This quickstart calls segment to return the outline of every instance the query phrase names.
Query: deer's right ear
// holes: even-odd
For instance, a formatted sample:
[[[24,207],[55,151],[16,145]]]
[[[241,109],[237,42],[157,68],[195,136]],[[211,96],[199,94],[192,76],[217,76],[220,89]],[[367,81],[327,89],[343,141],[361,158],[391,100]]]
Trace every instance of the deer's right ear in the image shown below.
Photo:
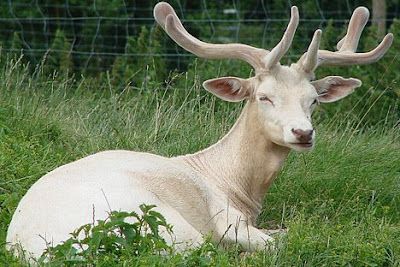
[[[208,80],[203,83],[204,88],[220,98],[227,101],[232,102],[238,102],[247,98],[249,98],[251,90],[250,82],[247,80],[234,77],[223,77],[221,78],[217,78]]]

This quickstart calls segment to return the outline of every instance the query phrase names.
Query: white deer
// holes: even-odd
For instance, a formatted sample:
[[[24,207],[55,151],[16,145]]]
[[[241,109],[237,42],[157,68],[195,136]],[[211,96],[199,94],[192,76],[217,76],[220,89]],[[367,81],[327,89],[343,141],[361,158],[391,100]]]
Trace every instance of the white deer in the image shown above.
[[[8,230],[7,241],[9,247],[18,244],[35,257],[40,256],[47,245],[44,239],[55,245],[69,238],[69,234],[81,225],[92,222],[94,214],[97,219],[104,219],[110,210],[137,211],[140,203],[154,204],[173,226],[173,237],[165,235],[169,242],[183,246],[194,246],[202,241],[204,235],[211,235],[214,241],[225,243],[238,243],[247,251],[260,250],[272,245],[273,238],[255,227],[255,221],[262,208],[263,196],[280,170],[290,150],[309,151],[314,146],[315,132],[311,123],[311,114],[317,102],[333,102],[350,94],[354,88],[362,86],[359,79],[332,76],[313,81],[314,71],[318,66],[368,64],[379,60],[391,45],[394,36],[388,33],[375,49],[366,53],[355,53],[362,30],[369,19],[369,11],[362,6],[355,10],[349,23],[347,34],[338,44],[338,52],[318,50],[322,31],[316,30],[307,51],[298,62],[288,66],[282,66],[278,63],[290,46],[299,21],[298,8],[292,7],[290,21],[281,41],[270,51],[241,44],[211,44],[200,41],[186,31],[170,4],[160,2],[154,8],[155,19],[172,39],[182,47],[200,57],[242,59],[255,68],[255,76],[247,79],[231,77],[211,79],[203,83],[206,89],[224,100],[235,102],[247,99],[247,103],[237,121],[229,133],[218,142],[205,150],[192,154],[170,158],[151,154],[127,151],[107,151],[95,154],[57,168],[38,180],[21,200],[14,214]]]

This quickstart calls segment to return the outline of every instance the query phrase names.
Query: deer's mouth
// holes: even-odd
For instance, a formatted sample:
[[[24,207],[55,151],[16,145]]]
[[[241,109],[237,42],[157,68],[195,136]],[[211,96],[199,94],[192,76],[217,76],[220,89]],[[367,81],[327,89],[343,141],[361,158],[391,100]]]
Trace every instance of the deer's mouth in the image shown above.
[[[301,151],[305,150],[308,150],[312,148],[313,148],[314,144],[313,142],[304,142],[300,143],[290,143],[290,144],[294,149],[303,150]]]

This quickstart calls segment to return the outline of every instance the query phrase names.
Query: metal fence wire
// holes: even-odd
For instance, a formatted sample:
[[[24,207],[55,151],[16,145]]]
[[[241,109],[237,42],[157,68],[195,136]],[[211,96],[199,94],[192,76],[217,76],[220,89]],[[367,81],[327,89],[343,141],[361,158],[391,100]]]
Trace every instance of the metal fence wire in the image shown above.
[[[37,64],[47,52],[71,57],[75,71],[97,72],[110,69],[117,57],[138,58],[151,56],[164,58],[167,63],[178,69],[182,69],[194,57],[177,46],[161,31],[155,27],[152,10],[157,1],[153,0],[89,0],[85,1],[73,0],[2,0],[0,4],[0,43],[3,53],[18,53],[22,50],[28,60]],[[287,58],[296,57],[305,50],[315,29],[330,27],[335,38],[339,40],[354,8],[360,5],[371,7],[371,1],[351,0],[342,1],[308,0],[301,1],[233,0],[229,1],[215,0],[190,1],[186,0],[172,0],[171,3],[187,29],[194,35],[208,42],[220,43],[239,42],[269,49],[279,41],[289,19],[290,5],[298,5],[301,19],[291,51],[286,56]],[[399,2],[395,0],[388,5],[387,26],[399,15]],[[325,46],[333,46],[327,42]]]

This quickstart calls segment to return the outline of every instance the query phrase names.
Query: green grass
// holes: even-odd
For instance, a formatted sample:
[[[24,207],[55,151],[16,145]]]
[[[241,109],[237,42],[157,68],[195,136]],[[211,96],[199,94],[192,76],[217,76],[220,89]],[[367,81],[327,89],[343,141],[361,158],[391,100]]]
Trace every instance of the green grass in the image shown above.
[[[208,265],[275,266],[400,266],[400,132],[394,121],[366,128],[355,118],[341,120],[342,114],[323,122],[316,116],[317,142],[316,149],[308,154],[291,153],[283,170],[267,194],[263,211],[259,218],[259,227],[272,228],[280,226],[288,227],[288,234],[279,239],[277,250],[246,254],[230,249],[217,248],[215,244],[207,242],[199,248],[186,253],[161,255],[150,251],[137,256],[126,253],[117,259],[112,252],[91,259],[91,263],[99,266],[120,265],[167,265],[190,266]],[[241,105],[225,103],[199,89],[199,71],[193,76],[179,75],[173,78],[167,87],[149,82],[138,88],[113,88],[109,83],[91,79],[64,79],[60,77],[43,77],[39,67],[34,74],[29,74],[25,67],[13,61],[8,63],[0,72],[0,265],[18,265],[22,262],[5,251],[4,245],[7,227],[18,202],[30,186],[45,173],[61,165],[99,151],[109,149],[125,149],[150,152],[168,156],[194,152],[206,147],[220,139],[233,124],[241,109]],[[186,91],[176,89],[175,84],[186,84]]]

